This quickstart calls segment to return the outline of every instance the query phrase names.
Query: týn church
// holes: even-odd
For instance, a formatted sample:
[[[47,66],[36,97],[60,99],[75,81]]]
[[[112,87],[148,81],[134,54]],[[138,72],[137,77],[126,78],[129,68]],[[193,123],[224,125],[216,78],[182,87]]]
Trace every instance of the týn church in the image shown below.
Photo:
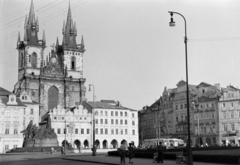
[[[31,1],[29,14],[26,15],[24,25],[24,34],[18,34],[17,42],[18,60],[18,80],[12,93],[0,87],[0,110],[1,114],[0,121],[0,153],[9,151],[13,148],[22,147],[23,137],[20,132],[27,127],[28,123],[32,121],[34,124],[38,125],[42,118],[49,114],[52,122],[52,127],[57,135],[59,146],[63,145],[65,142],[75,148],[82,148],[87,149],[91,148],[93,143],[92,134],[93,130],[92,121],[92,109],[95,108],[96,124],[95,130],[96,134],[96,141],[97,148],[102,149],[118,148],[123,141],[129,142],[133,142],[138,146],[138,116],[137,111],[124,107],[118,102],[111,100],[104,100],[93,102],[87,102],[85,96],[86,92],[86,88],[84,84],[86,80],[83,76],[83,56],[85,49],[83,36],[79,37],[80,43],[77,39],[77,26],[72,17],[70,3],[68,8],[67,19],[63,21],[62,34],[60,38],[56,37],[56,42],[52,46],[51,52],[47,55],[43,53],[47,43],[44,30],[41,39],[38,35],[40,28],[38,17],[35,14],[33,1]]]

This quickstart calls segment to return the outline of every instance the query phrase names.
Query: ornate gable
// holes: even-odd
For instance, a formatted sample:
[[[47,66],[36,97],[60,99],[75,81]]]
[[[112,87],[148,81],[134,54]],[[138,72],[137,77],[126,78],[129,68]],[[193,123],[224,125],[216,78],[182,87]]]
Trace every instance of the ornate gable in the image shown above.
[[[65,75],[63,73],[63,69],[61,68],[60,61],[58,57],[54,51],[52,50],[50,59],[49,60],[47,66],[46,65],[43,69],[43,74],[53,76],[59,75],[57,76],[61,76]]]

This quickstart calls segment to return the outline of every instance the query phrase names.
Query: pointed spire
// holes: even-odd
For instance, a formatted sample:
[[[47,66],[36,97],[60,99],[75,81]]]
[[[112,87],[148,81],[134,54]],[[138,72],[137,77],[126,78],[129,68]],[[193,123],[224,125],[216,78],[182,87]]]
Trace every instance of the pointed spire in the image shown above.
[[[62,45],[65,45],[65,36],[63,36]]]
[[[56,44],[56,48],[58,48],[59,44],[58,38],[57,36]]]
[[[70,25],[70,35],[72,36],[74,34],[74,30],[73,21],[71,18]]]
[[[24,27],[27,28],[28,18],[26,14],[25,19]]]
[[[63,22],[62,34],[64,35],[65,33],[65,19]]]
[[[27,30],[24,30],[24,41],[27,41]]]
[[[18,33],[18,42],[17,40],[18,44],[21,40],[20,37],[20,30]]]
[[[43,31],[43,35],[42,40],[44,44],[46,44],[45,31],[44,29]]]
[[[85,48],[83,36],[82,34],[81,45],[81,51],[84,52],[85,52]]]
[[[39,31],[39,27],[38,16],[35,23],[36,24],[36,28],[37,32]]]
[[[18,48],[19,47],[21,39],[20,38],[20,32],[18,32],[17,47]]]
[[[31,0],[30,10],[29,13],[28,20],[28,24],[32,25],[30,24],[34,23],[36,22],[32,22],[34,20],[35,21],[35,18],[32,17],[35,17],[34,12],[33,0]]]
[[[74,22],[74,35],[77,36],[77,33],[76,22]]]

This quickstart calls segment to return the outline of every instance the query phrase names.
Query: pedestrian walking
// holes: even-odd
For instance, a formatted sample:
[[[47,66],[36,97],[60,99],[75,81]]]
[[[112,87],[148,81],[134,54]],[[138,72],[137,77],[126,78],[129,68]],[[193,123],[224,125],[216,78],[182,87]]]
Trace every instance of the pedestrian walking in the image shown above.
[[[134,147],[132,143],[129,143],[128,151],[129,155],[129,164],[133,164],[133,161],[132,160],[134,156]]]
[[[61,155],[65,155],[64,147],[62,145],[61,148]]]
[[[161,141],[160,143],[159,141],[159,145],[157,146],[158,158],[158,164],[159,162],[163,163],[163,154],[164,148]]]
[[[121,164],[125,164],[126,148],[127,150],[126,146],[126,142],[123,142],[120,147],[119,152],[120,150],[120,158]]]

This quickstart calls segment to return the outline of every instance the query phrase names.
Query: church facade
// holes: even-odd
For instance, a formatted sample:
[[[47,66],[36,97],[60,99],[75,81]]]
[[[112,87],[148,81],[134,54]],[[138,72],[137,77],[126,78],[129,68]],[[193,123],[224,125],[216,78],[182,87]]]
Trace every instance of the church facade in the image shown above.
[[[49,55],[44,55],[44,50],[46,47],[46,43],[45,32],[43,31],[42,39],[38,38],[39,26],[38,19],[35,14],[33,2],[31,2],[30,10],[28,15],[26,15],[24,27],[24,37],[22,41],[19,33],[17,42],[18,58],[18,81],[14,87],[14,94],[19,95],[23,92],[27,92],[33,101],[39,102],[40,118],[49,111],[52,110],[58,106],[60,106],[66,109],[73,107],[80,104],[85,100],[85,95],[86,89],[84,85],[86,80],[83,77],[83,55],[85,51],[83,36],[80,44],[77,43],[77,28],[75,23],[72,18],[70,5],[68,9],[67,20],[63,22],[62,34],[63,34],[61,45],[57,37],[56,44],[53,44],[51,52]]]

